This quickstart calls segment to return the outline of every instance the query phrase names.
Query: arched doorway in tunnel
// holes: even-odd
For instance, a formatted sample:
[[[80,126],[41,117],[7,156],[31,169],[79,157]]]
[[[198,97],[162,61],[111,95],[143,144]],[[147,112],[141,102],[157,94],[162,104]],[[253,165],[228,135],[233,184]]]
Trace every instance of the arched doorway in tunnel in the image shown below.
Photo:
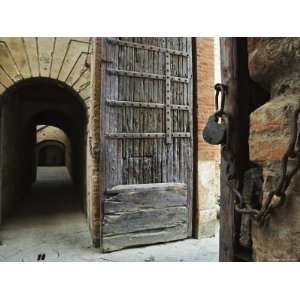
[[[65,145],[62,143],[58,141],[52,140],[47,140],[37,144],[36,147],[37,166],[51,167],[51,166],[55,167],[56,166],[61,166],[61,167],[66,165],[66,152]]]
[[[0,190],[1,218],[4,223],[15,216],[44,215],[50,216],[58,213],[76,210],[84,211],[86,207],[86,132],[87,120],[85,104],[77,92],[65,84],[56,80],[47,78],[33,78],[20,81],[6,90],[1,98],[1,104],[0,167]],[[65,147],[61,142],[51,140],[37,144],[37,129],[40,125],[59,128],[68,138],[72,155],[70,161],[70,167],[66,169]],[[44,169],[39,171],[37,167],[40,163]],[[52,164],[57,165],[50,170]]]

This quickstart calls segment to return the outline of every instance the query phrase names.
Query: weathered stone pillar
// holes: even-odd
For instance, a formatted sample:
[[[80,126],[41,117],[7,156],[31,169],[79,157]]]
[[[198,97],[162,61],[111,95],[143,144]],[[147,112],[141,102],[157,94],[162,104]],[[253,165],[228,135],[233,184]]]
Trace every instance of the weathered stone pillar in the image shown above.
[[[276,187],[280,176],[280,162],[288,146],[291,131],[289,121],[292,112],[300,104],[300,38],[249,38],[248,47],[249,51],[249,69],[251,78],[260,84],[271,93],[271,100],[252,113],[250,119],[250,135],[249,139],[250,153],[250,159],[259,163],[263,169],[263,196],[261,202],[266,201],[268,193]],[[274,209],[271,217],[264,228],[254,224],[252,230],[253,247],[255,261],[300,261],[300,172],[297,173],[287,191],[287,201],[284,206]],[[294,164],[293,160],[290,165]]]

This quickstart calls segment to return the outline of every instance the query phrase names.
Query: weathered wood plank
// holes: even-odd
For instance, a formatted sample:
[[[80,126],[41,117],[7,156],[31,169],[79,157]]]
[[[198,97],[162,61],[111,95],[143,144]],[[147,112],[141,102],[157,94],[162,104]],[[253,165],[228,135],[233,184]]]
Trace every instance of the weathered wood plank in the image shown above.
[[[189,105],[190,109],[189,113],[187,117],[187,126],[186,131],[189,131],[191,135],[191,139],[187,140],[186,139],[182,139],[181,143],[186,144],[186,150],[183,154],[186,159],[185,166],[186,174],[186,182],[188,182],[188,199],[191,199],[188,203],[188,234],[191,238],[193,231],[193,225],[194,203],[194,179],[195,181],[194,172],[194,138],[193,113],[194,100],[193,93],[193,84],[189,84],[187,87],[186,104]],[[189,80],[193,83],[193,58],[191,54],[188,58],[186,67]],[[190,38],[187,42],[187,46],[188,52],[192,53],[192,39]],[[183,114],[187,114],[184,111]],[[186,87],[183,88],[186,89]]]
[[[184,56],[189,56],[189,53],[185,51],[180,51],[169,48],[164,48],[155,46],[150,43],[151,44],[133,43],[135,42],[125,41],[113,38],[106,38],[107,42],[114,44],[116,44],[134,48],[147,50],[164,53],[167,52],[175,55]],[[149,40],[152,38],[148,38]]]
[[[172,141],[172,128],[171,109],[171,99],[172,95],[171,88],[171,63],[170,54],[166,53],[166,79],[165,95],[166,99],[165,109],[166,129],[166,143],[171,145]]]
[[[110,214],[105,214],[103,226],[103,230],[104,236],[108,236],[131,233],[134,232],[139,232],[147,230],[152,230],[172,227],[180,225],[187,223],[187,207],[167,207],[169,208],[155,209],[149,209],[141,210],[133,212],[121,212]]]
[[[165,80],[166,78],[166,76],[165,75],[155,74],[145,72],[137,71],[128,71],[123,69],[107,68],[107,72],[112,75],[124,76],[140,78],[148,79]],[[172,81],[184,83],[189,83],[189,79],[187,78],[172,76],[170,78]]]
[[[130,184],[115,186],[111,188],[106,190],[106,193],[118,193],[124,191],[147,190],[159,190],[157,189],[166,190],[181,190],[186,189],[186,184],[184,183],[157,183],[151,184],[153,183],[149,184]]]
[[[160,209],[169,207],[180,206],[187,206],[187,193],[186,189],[162,189],[152,190],[146,189],[144,190],[137,190],[125,191],[117,194],[105,199],[104,206],[104,213],[106,214],[124,212],[132,212],[150,208],[155,209]]]
[[[163,133],[155,133],[151,132],[143,133],[125,133],[121,132],[119,133],[107,133],[104,135],[108,138],[113,139],[151,139],[155,138],[158,139],[165,138],[167,134]],[[173,137],[188,138],[192,137],[190,133],[182,132],[173,132],[171,135]],[[138,149],[135,155],[135,156],[139,156],[140,152],[139,154]],[[171,147],[168,148],[172,149]]]
[[[132,233],[121,235],[117,235],[108,237],[104,237],[104,252],[110,252],[130,247],[143,245],[160,243],[173,241],[185,239],[187,236],[187,228],[186,224],[181,224],[183,225],[173,227],[165,228],[158,230],[150,230]]]

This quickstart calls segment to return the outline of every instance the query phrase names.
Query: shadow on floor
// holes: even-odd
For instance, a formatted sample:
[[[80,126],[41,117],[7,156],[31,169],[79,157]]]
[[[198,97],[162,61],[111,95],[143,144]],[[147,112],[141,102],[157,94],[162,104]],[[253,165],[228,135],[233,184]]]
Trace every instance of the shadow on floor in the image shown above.
[[[72,213],[75,211],[80,211],[81,207],[80,200],[72,182],[69,173],[65,167],[39,167],[37,170],[37,180],[33,185],[30,191],[24,198],[18,206],[14,214],[13,218],[23,218],[45,216],[49,217],[64,213]]]

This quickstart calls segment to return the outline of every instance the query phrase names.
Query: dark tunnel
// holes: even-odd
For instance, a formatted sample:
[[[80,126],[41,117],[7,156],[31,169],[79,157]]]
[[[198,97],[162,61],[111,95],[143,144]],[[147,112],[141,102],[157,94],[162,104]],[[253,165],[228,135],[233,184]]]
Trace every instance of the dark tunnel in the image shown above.
[[[13,213],[17,207],[22,206],[26,195],[32,190],[33,185],[37,179],[37,158],[35,154],[36,140],[36,129],[37,125],[42,124],[58,127],[65,132],[70,141],[72,154],[71,169],[70,177],[72,182],[72,188],[74,189],[82,208],[85,209],[86,205],[85,193],[86,179],[86,126],[87,120],[85,104],[78,94],[71,88],[59,81],[47,78],[33,78],[20,81],[8,89],[1,97],[1,142],[0,153],[1,161],[0,169],[1,173],[0,180],[0,188],[1,214],[3,218]]]
[[[40,142],[36,146],[36,165],[39,166],[65,166],[66,164],[66,148],[64,144],[58,141],[54,140],[48,140]]]

